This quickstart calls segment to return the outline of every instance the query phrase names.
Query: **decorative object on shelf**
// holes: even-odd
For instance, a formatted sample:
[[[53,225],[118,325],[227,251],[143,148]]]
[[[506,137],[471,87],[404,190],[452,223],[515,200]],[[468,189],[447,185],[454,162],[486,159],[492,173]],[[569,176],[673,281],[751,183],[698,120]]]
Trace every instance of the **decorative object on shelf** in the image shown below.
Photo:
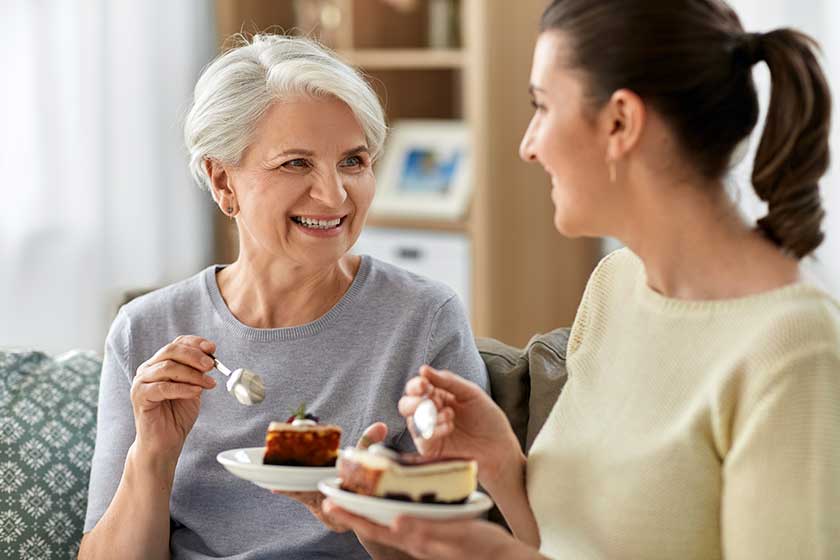
[[[417,0],[382,0],[382,2],[401,12],[409,12],[414,10],[417,6]]]
[[[468,128],[462,121],[448,120],[402,120],[395,123],[386,144],[383,157],[377,168],[377,192],[372,208],[373,215],[460,220],[466,213],[471,193],[470,152]]]
[[[457,30],[459,26],[457,21],[458,7],[454,0],[429,0],[428,5],[428,46],[437,49],[446,49],[455,47],[457,43]]]
[[[301,34],[314,38],[327,47],[335,49],[350,46],[344,44],[343,27],[347,25],[347,19],[343,4],[340,0],[295,0],[294,7],[296,26]]]

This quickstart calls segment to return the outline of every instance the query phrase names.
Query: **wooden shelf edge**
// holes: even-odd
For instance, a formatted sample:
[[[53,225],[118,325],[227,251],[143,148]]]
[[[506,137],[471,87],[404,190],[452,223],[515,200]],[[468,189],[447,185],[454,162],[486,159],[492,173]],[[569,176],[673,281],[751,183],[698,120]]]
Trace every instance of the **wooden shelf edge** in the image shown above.
[[[450,68],[457,69],[463,67],[465,58],[463,50],[457,49],[429,49],[420,48],[416,49],[344,49],[337,51],[341,58],[352,65],[368,69],[395,69]]]

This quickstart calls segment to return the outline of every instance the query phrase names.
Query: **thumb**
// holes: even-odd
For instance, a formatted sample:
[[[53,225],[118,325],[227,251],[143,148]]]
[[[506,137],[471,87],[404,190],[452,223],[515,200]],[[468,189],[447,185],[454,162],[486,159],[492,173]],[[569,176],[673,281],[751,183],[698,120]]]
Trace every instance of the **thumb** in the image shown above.
[[[365,449],[375,443],[379,443],[385,440],[388,432],[388,428],[386,424],[382,422],[377,422],[367,427],[362,436],[357,443],[356,447],[360,449]]]

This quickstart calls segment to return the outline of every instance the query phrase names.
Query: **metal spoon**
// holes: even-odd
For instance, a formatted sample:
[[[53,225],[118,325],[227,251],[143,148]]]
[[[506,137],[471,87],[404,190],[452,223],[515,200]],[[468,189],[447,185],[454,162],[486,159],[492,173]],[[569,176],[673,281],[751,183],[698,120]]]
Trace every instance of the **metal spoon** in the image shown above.
[[[242,404],[247,406],[258,404],[263,401],[265,394],[264,384],[262,378],[257,374],[247,369],[240,368],[232,371],[225,366],[214,356],[210,354],[214,361],[216,369],[228,377],[226,384],[227,391],[231,394]]]
[[[419,403],[412,416],[413,422],[418,433],[422,438],[428,440],[433,436],[436,426],[436,422],[438,411],[432,399],[427,396]]]

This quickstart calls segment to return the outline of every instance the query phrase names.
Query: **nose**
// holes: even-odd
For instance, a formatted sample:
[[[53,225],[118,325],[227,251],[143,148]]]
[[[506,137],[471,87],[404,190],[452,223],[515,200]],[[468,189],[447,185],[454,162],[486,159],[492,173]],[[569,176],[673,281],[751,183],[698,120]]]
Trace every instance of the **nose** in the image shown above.
[[[343,205],[348,196],[343,184],[341,177],[336,173],[331,173],[317,178],[310,189],[310,197],[320,202],[330,208],[337,208]]]
[[[533,162],[537,160],[536,154],[533,148],[533,130],[534,124],[532,119],[524,134],[519,147],[519,155],[521,159],[527,162]]]

